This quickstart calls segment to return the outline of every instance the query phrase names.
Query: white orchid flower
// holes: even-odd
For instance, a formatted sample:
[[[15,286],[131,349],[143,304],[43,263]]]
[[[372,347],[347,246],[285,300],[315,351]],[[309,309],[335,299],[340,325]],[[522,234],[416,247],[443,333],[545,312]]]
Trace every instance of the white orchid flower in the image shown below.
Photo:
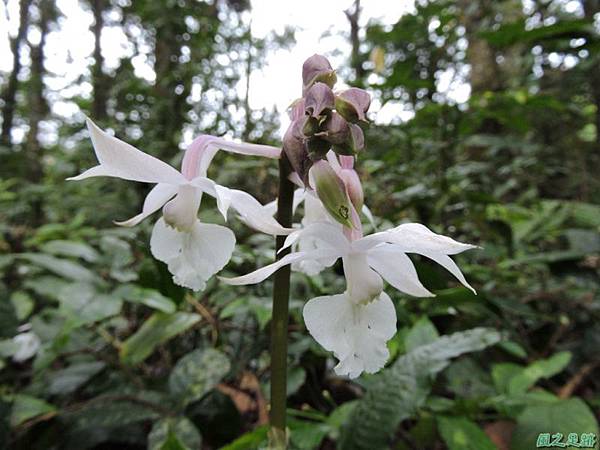
[[[432,232],[426,226],[416,223],[402,224],[393,229],[372,234],[352,241],[338,225],[330,222],[318,222],[289,234],[283,248],[291,247],[297,240],[310,237],[319,241],[317,250],[292,252],[280,260],[246,275],[235,278],[220,278],[228,284],[239,285],[259,283],[284,265],[309,261],[322,263],[329,262],[342,258],[347,287],[343,294],[317,297],[308,301],[304,307],[303,314],[306,326],[316,341],[326,349],[333,352],[339,362],[335,368],[337,374],[355,378],[363,372],[374,373],[383,367],[389,356],[386,343],[396,333],[396,313],[390,298],[383,290],[383,280],[402,292],[419,297],[430,297],[434,295],[420,283],[416,270],[407,253],[417,253],[433,260],[448,270],[466,287],[473,290],[449,255],[454,255],[475,247]]]
[[[198,291],[204,289],[207,280],[224,267],[230,259],[235,243],[235,237],[232,231],[221,225],[201,223],[197,216],[203,192],[216,198],[219,210],[225,218],[230,206],[237,211],[244,222],[260,231],[271,234],[287,234],[291,231],[280,226],[274,218],[265,212],[264,207],[254,197],[243,191],[223,187],[206,177],[208,166],[219,149],[241,154],[279,158],[280,150],[272,146],[232,142],[212,136],[200,136],[186,150],[180,171],[163,162],[108,134],[87,118],[87,124],[97,158],[100,164],[68,180],[80,180],[92,177],[107,176],[134,181],[156,184],[146,197],[141,213],[128,220],[116,223],[122,226],[133,226],[163,207],[163,217],[158,220],[153,229],[150,244],[151,252],[155,258],[167,264],[176,284]]]
[[[13,337],[12,341],[15,347],[15,350],[12,356],[13,361],[20,363],[29,359],[36,355],[41,345],[40,338],[32,331],[27,331],[18,334]]]

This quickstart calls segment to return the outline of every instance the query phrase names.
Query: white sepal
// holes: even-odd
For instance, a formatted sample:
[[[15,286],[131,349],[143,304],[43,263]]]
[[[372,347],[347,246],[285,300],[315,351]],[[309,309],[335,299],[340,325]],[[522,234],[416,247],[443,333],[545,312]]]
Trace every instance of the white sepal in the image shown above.
[[[135,181],[151,183],[161,183],[179,185],[187,182],[184,176],[178,171],[169,165],[150,155],[104,132],[88,118],[86,120],[96,155],[100,165],[92,168],[75,177],[68,178],[68,180],[79,180],[91,177],[102,176],[110,176]]]

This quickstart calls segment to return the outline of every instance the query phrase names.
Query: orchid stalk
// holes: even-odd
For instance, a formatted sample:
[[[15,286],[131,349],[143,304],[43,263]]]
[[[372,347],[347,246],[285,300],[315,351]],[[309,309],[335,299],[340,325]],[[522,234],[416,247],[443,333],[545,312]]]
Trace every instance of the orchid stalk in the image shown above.
[[[333,92],[337,77],[327,58],[315,54],[303,64],[302,97],[293,103],[290,115],[292,121],[283,138],[283,149],[262,145],[232,142],[221,138],[203,135],[194,140],[186,150],[180,171],[105,132],[88,119],[87,124],[99,164],[70,180],[104,176],[155,184],[145,199],[141,213],[128,220],[116,223],[122,226],[134,226],[162,208],[162,216],[154,225],[150,241],[151,255],[166,264],[176,284],[198,291],[229,262],[236,242],[233,232],[223,225],[202,223],[197,217],[203,194],[215,197],[219,211],[226,220],[229,208],[236,211],[243,222],[259,231],[276,236],[276,261],[247,275],[220,279],[230,285],[257,284],[274,274],[271,332],[271,362],[270,449],[287,448],[286,409],[287,341],[289,314],[290,269],[314,276],[341,259],[346,283],[345,292],[310,299],[304,306],[303,317],[308,331],[321,346],[332,353],[338,361],[334,369],[338,375],[356,378],[364,372],[375,373],[384,367],[389,358],[387,343],[396,333],[396,312],[392,300],[384,290],[384,282],[404,293],[419,297],[435,296],[424,287],[408,254],[416,253],[432,260],[448,270],[463,285],[474,292],[451,256],[476,247],[433,232],[420,223],[403,223],[391,229],[364,236],[361,213],[373,222],[355,166],[359,154],[365,151],[364,127],[371,99],[366,91],[355,88]],[[217,150],[279,159],[279,195],[276,203],[263,206],[247,192],[224,187],[207,177],[208,168]],[[304,203],[304,218],[292,229],[292,215],[300,203]]]

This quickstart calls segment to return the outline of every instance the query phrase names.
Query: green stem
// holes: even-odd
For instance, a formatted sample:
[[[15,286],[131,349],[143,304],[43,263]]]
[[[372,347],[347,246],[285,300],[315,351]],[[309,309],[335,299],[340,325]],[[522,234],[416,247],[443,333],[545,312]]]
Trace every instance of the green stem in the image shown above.
[[[271,449],[286,449],[286,405],[287,391],[286,387],[287,379],[287,345],[289,313],[290,265],[286,265],[278,270],[274,275],[272,319],[271,324],[271,384],[270,427],[269,440]],[[277,220],[283,227],[291,227],[294,186],[288,179],[292,169],[283,151],[279,164],[279,191],[277,207]],[[282,247],[286,236],[276,236],[276,252]],[[291,251],[287,249],[276,255],[276,259],[280,259]]]

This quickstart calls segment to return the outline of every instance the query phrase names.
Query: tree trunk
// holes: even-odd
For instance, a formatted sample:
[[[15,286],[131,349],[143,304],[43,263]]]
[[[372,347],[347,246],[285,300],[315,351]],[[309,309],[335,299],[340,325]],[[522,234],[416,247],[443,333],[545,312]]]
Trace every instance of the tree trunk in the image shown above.
[[[21,69],[20,56],[20,46],[26,35],[29,18],[29,8],[32,0],[20,0],[20,16],[18,33],[16,37],[12,39],[10,44],[13,57],[13,67],[9,77],[5,91],[2,96],[3,101],[2,116],[2,128],[0,138],[0,145],[11,146],[12,144],[11,133],[13,125],[14,115],[16,104],[16,95],[18,87],[18,77]]]
[[[359,33],[360,29],[359,24],[360,15],[361,11],[360,0],[354,0],[354,7],[353,11],[348,10],[344,12],[350,23],[350,39],[352,47],[351,59],[350,64],[354,71],[354,84],[359,87],[363,87],[364,83],[365,71],[362,64],[363,63],[360,51],[360,44]]]
[[[107,108],[108,90],[107,79],[102,70],[104,59],[101,50],[101,34],[104,26],[103,13],[106,6],[104,0],[91,0],[91,7],[94,18],[94,22],[92,29],[94,36],[95,42],[93,54],[94,60],[94,64],[92,70],[93,98],[92,109],[91,113],[94,120],[103,120],[107,115]]]
[[[471,0],[460,0],[459,4],[462,13],[460,19],[465,29],[469,44],[467,54],[467,59],[471,66],[470,79],[472,94],[479,94],[489,90],[494,91],[498,91],[502,89],[502,77],[496,59],[496,53],[492,46],[484,39],[478,36],[479,32],[486,29],[486,21],[493,17],[493,3],[489,0],[469,1]]]
[[[40,122],[48,115],[49,107],[44,95],[44,82],[43,78],[45,74],[44,61],[44,47],[50,21],[54,15],[54,0],[41,0],[38,6],[40,10],[39,15],[40,43],[36,45],[30,45],[31,59],[31,72],[28,91],[29,129],[26,140],[24,150],[27,163],[28,180],[33,183],[39,183],[43,175],[43,166],[42,161],[43,149],[39,139],[39,130]],[[43,216],[41,200],[34,200],[33,205],[33,219],[35,224],[41,223]]]

